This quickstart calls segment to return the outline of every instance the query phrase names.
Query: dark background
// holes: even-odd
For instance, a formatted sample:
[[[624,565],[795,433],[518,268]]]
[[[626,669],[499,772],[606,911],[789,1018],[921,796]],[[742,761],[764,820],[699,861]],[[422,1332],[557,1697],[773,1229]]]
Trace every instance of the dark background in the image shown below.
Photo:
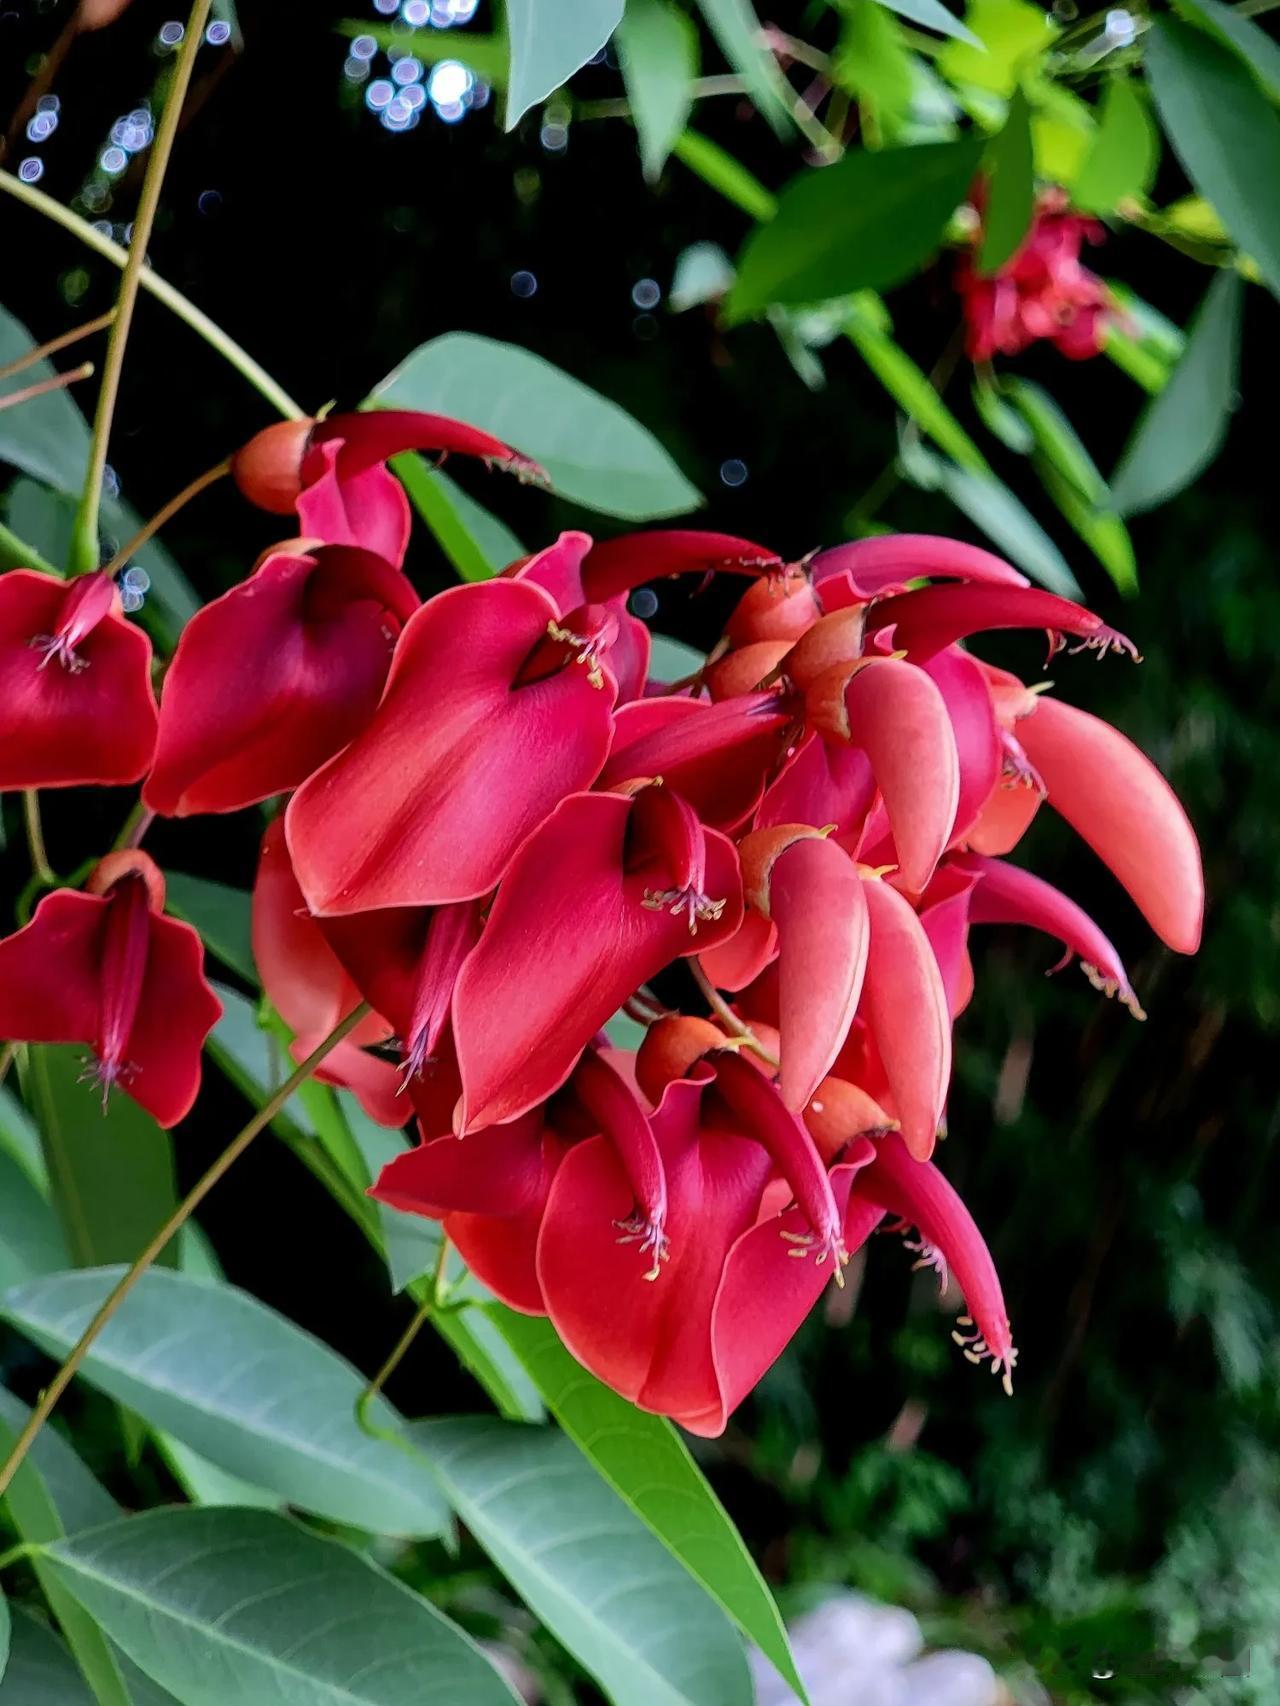
[[[1022,1352],[1013,1403],[958,1357],[925,1282],[910,1283],[895,1240],[876,1240],[851,1324],[813,1322],[706,1462],[771,1574],[789,1588],[846,1580],[906,1601],[1002,1657],[1024,1654],[1063,1698],[1128,1699],[1153,1651],[1237,1651],[1276,1627],[1280,1592],[1279,1240],[1273,1235],[1280,944],[1274,465],[1274,303],[1251,291],[1245,329],[1245,393],[1224,454],[1190,493],[1135,526],[1143,593],[1129,607],[1047,508],[1025,464],[992,446],[993,461],[1065,549],[1092,605],[1136,638],[1146,662],[1054,660],[1059,692],[1124,727],[1175,780],[1204,841],[1210,899],[1205,951],[1191,964],[1164,953],[1089,851],[1041,814],[1027,856],[1097,916],[1122,950],[1151,1019],[1140,1027],[1070,970],[1046,983],[1052,943],[989,931],[977,940],[978,998],[959,1024],[957,1078],[942,1162],[993,1243]],[[331,25],[370,7],[260,0],[240,6],[245,50],[204,49],[151,251],[155,266],[245,345],[305,407],[350,406],[421,340],[459,328],[525,344],[616,399],[658,434],[710,502],[699,520],[799,554],[846,537],[845,516],[894,456],[893,407],[847,344],[826,351],[827,388],[807,391],[766,326],[721,334],[706,311],[671,315],[664,299],[680,249],[708,237],[734,253],[747,221],[675,162],[648,188],[625,121],[574,121],[563,155],[541,147],[537,111],[504,137],[493,106],[449,128],[428,112],[412,134],[387,134],[341,74],[347,46]],[[231,1276],[373,1369],[399,1330],[382,1274],[339,1212],[284,1152],[259,1148],[200,1216]],[[110,452],[126,496],[143,515],[273,417],[267,405],[165,308],[142,298]],[[62,123],[38,151],[20,139],[4,164],[38,152],[48,193],[72,201],[114,121],[152,91],[157,26],[181,8],[137,0],[117,25],[78,44],[57,78]],[[2,200],[3,303],[45,339],[108,306],[116,276],[66,234]],[[230,585],[280,529],[218,487],[171,525],[165,540],[204,596]],[[1110,467],[1143,399],[1116,368],[1033,353],[1016,365],[1056,395],[1103,469]],[[1209,280],[1204,268],[1137,233],[1113,234],[1098,263],[1182,324]],[[156,828],[147,845],[164,863],[249,885],[259,821],[252,815]],[[927,370],[953,341],[957,312],[944,265],[891,296],[897,336]],[[0,116],[22,98],[29,56],[50,46],[71,6],[0,0]],[[617,530],[542,494],[451,468],[532,546],[566,524]],[[746,107],[719,99],[695,118],[774,188],[799,166]],[[192,1180],[240,1117],[235,1095],[215,1074],[178,1139],[181,1179]],[[396,1391],[406,1409],[478,1401],[443,1350],[424,1343]],[[50,810],[52,850],[74,864],[125,805],[83,800]],[[891,526],[977,537],[945,502],[898,485],[878,513]],[[655,627],[707,645],[725,605],[663,588]],[[420,531],[409,564],[423,592],[449,579],[448,567]],[[983,651],[1034,679],[1040,641],[1029,637]],[[617,71],[603,64],[574,80],[585,100],[621,94]],[[1130,1693],[1089,1681],[1092,1657],[1121,1654]],[[664,303],[640,317],[630,291],[645,276],[662,286]],[[128,219],[138,161],[105,217]],[[778,5],[761,12],[802,30],[808,9]],[[746,483],[730,489],[718,472],[729,457],[747,464]],[[971,421],[963,362],[947,398]],[[522,269],[539,281],[529,300],[510,287]],[[1156,1675],[1149,1697],[1169,1700],[1174,1682]]]

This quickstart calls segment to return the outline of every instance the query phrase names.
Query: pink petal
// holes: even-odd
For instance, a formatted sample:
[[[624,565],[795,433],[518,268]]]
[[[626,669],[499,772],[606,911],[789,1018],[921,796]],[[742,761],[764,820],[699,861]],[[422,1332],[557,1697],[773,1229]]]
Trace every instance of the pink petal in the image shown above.
[[[978,632],[1015,628],[1045,629],[1050,635],[1055,650],[1064,634],[1080,636],[1083,646],[1105,653],[1112,649],[1136,656],[1132,643],[1083,607],[1041,589],[1023,586],[969,584],[925,587],[877,602],[867,613],[868,633],[892,629],[895,649],[905,650],[913,661],[922,663],[956,642]]]
[[[870,878],[863,883],[870,919],[870,942],[861,1008],[873,1035],[909,1152],[922,1161],[931,1153],[945,1104],[951,1069],[951,1026],[948,1002],[939,967],[925,931],[908,902],[885,882]]]
[[[584,565],[583,577],[589,600],[601,603],[652,580],[677,574],[718,572],[756,575],[782,566],[778,554],[740,537],[695,530],[653,530],[626,534],[594,545]]]

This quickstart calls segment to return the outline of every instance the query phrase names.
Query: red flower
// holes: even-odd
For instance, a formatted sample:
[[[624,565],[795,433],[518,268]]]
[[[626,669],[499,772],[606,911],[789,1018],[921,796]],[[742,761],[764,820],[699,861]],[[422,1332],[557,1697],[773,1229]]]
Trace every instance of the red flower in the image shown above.
[[[645,786],[634,794],[577,794],[565,799],[518,851],[507,873],[479,942],[461,969],[454,998],[454,1031],[463,1089],[458,1130],[465,1132],[514,1118],[543,1100],[563,1082],[599,1028],[639,986],[673,960],[732,936],[742,919],[742,900],[737,858],[727,838],[703,827],[687,804],[665,786]]]
[[[203,1042],[223,1010],[204,978],[201,939],[191,926],[163,916],[164,881],[155,864],[142,852],[108,854],[91,875],[88,894],[61,889],[41,900],[31,924],[0,942],[0,1034],[10,1041],[88,1044],[94,1053],[85,1075],[101,1086],[104,1103],[112,1087],[119,1086],[167,1128],[189,1112],[199,1088]]]
[[[395,906],[440,904],[482,896],[497,884],[519,845],[567,793],[592,784],[606,757],[612,733],[615,685],[602,660],[617,622],[601,605],[562,615],[550,597],[531,581],[504,579],[446,590],[408,621],[396,650],[382,702],[369,725],[298,790],[287,811],[288,838],[298,880],[315,914],[340,914]]]
[[[278,515],[297,511],[303,533],[331,544],[359,546],[376,552],[397,567],[403,560],[410,530],[410,509],[402,486],[384,465],[393,456],[411,450],[472,456],[515,472],[522,478],[546,478],[537,464],[486,432],[446,417],[411,411],[372,411],[277,423],[254,436],[232,459],[232,472],[241,491],[251,502]]]
[[[1104,232],[1097,221],[1069,210],[1065,191],[1053,189],[1042,194],[1030,232],[1015,255],[992,277],[980,276],[970,255],[962,258],[955,280],[963,301],[969,357],[976,362],[989,362],[996,353],[1016,355],[1038,339],[1049,339],[1070,359],[1084,359],[1100,353],[1114,308],[1103,281],[1079,262],[1082,243],[1101,241]]]
[[[276,818],[263,837],[252,902],[252,940],[254,957],[266,996],[294,1035],[289,1054],[300,1064],[364,998],[307,909],[289,860],[282,819]],[[387,1041],[394,1025],[376,1008],[330,1051],[314,1074],[320,1081],[353,1090],[369,1118],[389,1127],[403,1126],[410,1113],[394,1061],[366,1052],[369,1047]]]
[[[341,545],[306,546],[300,541],[268,553],[248,579],[203,608],[185,626],[164,685],[154,767],[144,789],[145,804],[162,815],[234,811],[298,786],[372,719],[389,671],[395,640],[420,603],[407,579],[374,553]]]
[[[0,576],[0,699],[5,707],[0,735],[0,789],[135,783],[147,772],[156,741],[157,713],[150,680],[151,644],[145,633],[124,618],[113,582],[99,572],[65,582],[35,571],[15,570]]]

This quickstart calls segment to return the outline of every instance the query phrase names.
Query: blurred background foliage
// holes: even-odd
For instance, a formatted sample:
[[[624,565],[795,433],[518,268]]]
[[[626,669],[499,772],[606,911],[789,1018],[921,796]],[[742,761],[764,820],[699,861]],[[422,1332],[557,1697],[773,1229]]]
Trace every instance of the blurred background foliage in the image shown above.
[[[1142,594],[1125,604],[1010,451],[990,456],[1067,556],[1090,604],[1136,637],[1143,665],[1059,657],[1051,674],[1071,700],[1112,719],[1162,764],[1200,828],[1211,900],[1204,952],[1185,964],[1158,950],[1100,866],[1040,815],[1034,864],[1095,914],[1124,952],[1150,1019],[1140,1026],[1069,971],[1045,981],[1053,952],[1034,936],[987,932],[977,946],[978,995],[961,1024],[944,1164],[994,1245],[1022,1354],[1013,1402],[953,1353],[930,1276],[909,1277],[896,1241],[874,1240],[857,1283],[813,1319],[722,1440],[698,1453],[788,1607],[848,1583],[915,1608],[932,1636],[986,1651],[1024,1700],[1270,1702],[1280,1697],[1280,1243],[1274,1234],[1280,971],[1276,522],[1273,303],[1248,293],[1246,384],[1223,454],[1193,488],[1132,526]],[[423,339],[461,329],[524,344],[614,398],[655,433],[706,497],[705,525],[762,539],[795,556],[846,537],[872,490],[880,523],[979,538],[942,496],[902,483],[893,406],[845,342],[824,351],[822,383],[804,384],[768,323],[723,331],[712,310],[671,311],[676,261],[694,243],[739,250],[747,222],[677,160],[646,184],[631,127],[535,106],[508,136],[480,104],[451,124],[431,107],[403,134],[381,122],[346,65],[361,0],[242,5],[243,47],[203,66],[152,252],[159,270],[222,322],[308,408],[351,405]],[[403,1324],[359,1235],[282,1150],[255,1152],[202,1216],[229,1276],[373,1370]],[[256,395],[159,306],[142,305],[112,455],[123,496],[144,515],[271,417]],[[162,6],[138,0],[117,26],[69,60],[60,77],[61,122],[36,150],[43,189],[67,203],[82,193],[114,125],[150,92]],[[10,207],[4,305],[44,339],[108,307],[114,277],[64,233]],[[1042,345],[1008,368],[1051,391],[1103,467],[1114,465],[1143,395],[1107,361],[1071,365]],[[275,524],[222,494],[183,512],[165,538],[203,597],[242,577]],[[1128,224],[1117,226],[1097,261],[1182,326],[1204,291],[1205,272]],[[927,370],[954,350],[960,310],[945,260],[893,294],[895,334]],[[235,820],[156,825],[153,850],[164,863],[247,887],[257,848]],[[58,26],[58,6],[10,0],[0,8],[0,111],[13,111]],[[790,171],[769,128],[742,99],[703,102],[697,124],[775,189]],[[461,476],[529,544],[592,520],[560,499]],[[513,1615],[476,1554],[448,1564],[427,1588],[481,1631]],[[235,1092],[216,1081],[177,1146],[184,1183],[214,1154],[236,1113]],[[724,615],[719,596],[661,586],[654,628],[705,645]],[[423,1344],[399,1378],[398,1397],[469,1395],[444,1347]],[[87,810],[115,829],[117,802],[49,802],[49,843],[85,843]],[[575,101],[617,101],[623,90],[612,55],[574,79]],[[451,579],[449,564],[420,530],[409,563],[423,591]],[[987,656],[1034,675],[1035,639],[990,645]],[[803,36],[821,9],[778,1],[768,19]],[[133,200],[127,163],[108,191],[123,219]],[[9,876],[25,869],[10,824]],[[1187,188],[1167,163],[1166,200]]]

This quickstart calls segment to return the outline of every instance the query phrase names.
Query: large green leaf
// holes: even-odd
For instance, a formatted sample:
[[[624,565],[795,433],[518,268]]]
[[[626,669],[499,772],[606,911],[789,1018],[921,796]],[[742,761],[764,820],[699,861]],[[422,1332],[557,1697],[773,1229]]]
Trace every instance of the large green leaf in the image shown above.
[[[462,579],[470,581],[485,580],[525,555],[524,547],[499,518],[483,507],[441,470],[430,466],[422,456],[411,451],[393,458],[390,465],[403,484],[411,502]]]
[[[612,401],[526,349],[469,333],[449,333],[421,345],[375,388],[372,399],[386,406],[434,411],[460,416],[504,439],[542,464],[558,492],[585,507],[633,521],[683,514],[704,501],[652,434]]]
[[[133,1660],[187,1706],[464,1706],[509,1706],[517,1697],[467,1636],[423,1599],[344,1546],[269,1512],[219,1509],[154,1510],[59,1542],[47,1554],[66,1586]]]
[[[1,1590],[0,1592],[0,1679],[1,1681],[8,1664],[11,1642],[11,1619],[8,1604]]]
[[[1243,282],[1233,271],[1222,271],[1215,277],[1190,327],[1185,348],[1164,389],[1148,404],[1121,458],[1111,483],[1115,504],[1122,514],[1132,514],[1155,508],[1189,484],[1211,463],[1224,441],[1237,394]]]
[[[1082,592],[1062,553],[1014,493],[994,476],[976,473],[938,457],[922,445],[904,446],[899,457],[903,473],[922,489],[941,491],[1024,572],[1060,596],[1077,599]]]
[[[1099,126],[1082,165],[1071,186],[1072,203],[1083,210],[1104,213],[1111,211],[1124,199],[1144,194],[1151,186],[1159,160],[1159,140],[1140,85],[1123,74],[1109,80],[1102,105]]]
[[[435,1271],[444,1235],[439,1222],[420,1215],[414,1215],[379,1202],[376,1207],[392,1289],[397,1294],[407,1289],[414,1281]],[[338,1105],[365,1166],[365,1185],[375,1182],[384,1166],[411,1146],[404,1132],[390,1129],[370,1120],[350,1091],[339,1092]]]
[[[496,1303],[487,1310],[527,1368],[552,1414],[609,1484],[761,1650],[802,1698],[806,1698],[777,1605],[739,1534],[669,1421],[640,1411],[599,1382],[568,1354],[548,1320],[520,1315]]]
[[[84,1377],[154,1426],[174,1435],[217,1466],[310,1512],[382,1534],[425,1537],[439,1533],[445,1516],[430,1472],[388,1441],[364,1433],[353,1413],[365,1383],[356,1370],[326,1346],[250,1296],[230,1286],[177,1273],[150,1270],[98,1337],[83,1366]],[[66,1354],[122,1272],[108,1268],[53,1276],[11,1290],[0,1299],[0,1313],[53,1355]],[[373,1409],[380,1427],[394,1429],[400,1418],[381,1401]]]
[[[978,268],[987,275],[997,272],[1017,252],[1027,234],[1033,214],[1035,192],[1030,107],[1023,89],[1016,89],[1010,101],[1005,123],[992,145],[988,157],[989,182]]]
[[[0,1681],[0,1706],[95,1706],[94,1698],[85,1685],[68,1650],[47,1625],[28,1610],[18,1607],[13,1615],[8,1663]]]
[[[38,1547],[61,1539],[67,1532],[115,1520],[119,1509],[57,1433],[46,1427],[37,1437],[8,1488],[3,1503],[9,1519],[23,1543]],[[130,1706],[130,1696],[118,1658],[94,1620],[65,1589],[40,1553],[32,1556],[36,1574],[81,1671],[101,1706]],[[30,1416],[26,1406],[6,1390],[0,1388],[0,1454],[7,1456]]]
[[[1174,150],[1195,187],[1213,205],[1235,242],[1254,260],[1270,288],[1280,295],[1280,200],[1275,191],[1280,179],[1280,118],[1239,56],[1207,33],[1166,14],[1156,17],[1146,38],[1146,68],[1163,126]]]
[[[251,897],[249,893],[212,880],[166,869],[165,878],[169,910],[195,927],[210,951],[253,986],[259,982],[251,941]]]
[[[1280,45],[1238,7],[1223,4],[1221,0],[1176,0],[1176,9],[1231,45],[1250,65],[1264,87],[1275,99],[1280,100]]]
[[[48,1173],[38,1129],[32,1120],[29,1112],[8,1086],[0,1086],[0,1147],[18,1163],[28,1178],[44,1195],[48,1195]]]
[[[119,1090],[111,1094],[105,1112],[97,1088],[81,1081],[84,1051],[75,1047],[40,1045],[30,1047],[23,1091],[39,1125],[56,1209],[72,1261],[81,1266],[133,1260],[176,1206],[171,1139],[149,1114]],[[162,1260],[177,1260],[172,1246]]]
[[[790,101],[794,99],[773,55],[767,50],[760,21],[750,0],[696,0],[704,18],[726,59],[742,79],[753,102],[781,137],[790,131]]]
[[[52,1207],[24,1169],[7,1150],[0,1149],[0,1290],[26,1279],[67,1267],[68,1263],[65,1239]]]
[[[725,1617],[562,1433],[482,1418],[417,1423],[409,1437],[428,1452],[456,1512],[535,1614],[586,1668],[616,1706],[749,1706],[752,1692],[741,1643]]]
[[[940,244],[948,221],[967,191],[981,156],[982,139],[967,137],[956,141],[878,151],[853,149],[836,166],[806,170],[783,189],[775,217],[750,236],[738,260],[738,275],[725,307],[731,321],[756,316],[773,303],[800,304],[821,301],[863,289],[888,287],[914,272]]]
[[[623,15],[623,0],[505,0],[510,59],[504,126],[510,131],[528,109],[563,85],[570,76],[605,46]]]
[[[692,84],[698,69],[698,36],[692,20],[667,0],[628,0],[618,38],[622,71],[638,136],[643,172],[651,182],[659,176],[673,145],[685,127],[693,102]]]

